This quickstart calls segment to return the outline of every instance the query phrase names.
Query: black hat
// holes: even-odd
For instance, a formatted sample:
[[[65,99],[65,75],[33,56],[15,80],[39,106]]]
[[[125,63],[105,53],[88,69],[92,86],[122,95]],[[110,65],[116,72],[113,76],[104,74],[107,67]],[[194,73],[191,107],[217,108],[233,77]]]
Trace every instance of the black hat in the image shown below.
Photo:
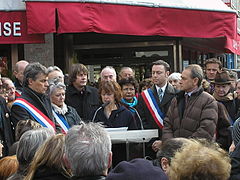
[[[153,166],[152,162],[151,162],[147,160],[138,158],[139,159],[134,159],[129,162],[123,161],[118,164],[109,174],[106,178],[106,180],[125,180],[123,179],[130,180],[168,180],[167,176],[166,175],[160,167],[154,166]]]
[[[218,85],[225,84],[230,84],[232,80],[231,79],[228,72],[227,71],[223,71],[219,73],[218,71],[217,73],[213,83],[216,84],[220,84]]]

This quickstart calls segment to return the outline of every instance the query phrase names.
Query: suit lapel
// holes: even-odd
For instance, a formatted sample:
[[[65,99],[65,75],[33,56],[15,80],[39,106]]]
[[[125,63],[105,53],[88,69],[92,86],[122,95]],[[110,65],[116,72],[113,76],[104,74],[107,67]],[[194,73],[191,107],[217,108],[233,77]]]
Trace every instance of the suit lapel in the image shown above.
[[[160,105],[163,106],[169,102],[172,98],[172,95],[175,94],[175,91],[173,87],[168,83],[164,94],[163,99]]]

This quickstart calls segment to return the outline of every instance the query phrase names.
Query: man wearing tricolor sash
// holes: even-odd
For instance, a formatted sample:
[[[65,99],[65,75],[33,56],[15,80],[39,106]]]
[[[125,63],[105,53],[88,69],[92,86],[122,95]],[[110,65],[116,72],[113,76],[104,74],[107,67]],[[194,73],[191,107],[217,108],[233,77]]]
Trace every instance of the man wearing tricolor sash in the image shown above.
[[[12,114],[12,120],[15,127],[19,120],[22,120],[31,119],[40,123],[43,127],[47,127],[55,130],[55,125],[53,121],[53,117],[51,105],[49,98],[46,96],[46,92],[48,88],[47,74],[46,67],[45,67],[39,63],[30,63],[26,68],[24,72],[23,89],[23,91],[20,97],[16,99],[13,105],[11,110]]]
[[[158,129],[159,131],[159,139],[153,139],[148,145],[149,149],[147,149],[147,154],[153,157],[155,155],[154,151],[157,151],[158,144],[162,143],[161,142],[162,129],[163,125],[164,118],[167,112],[172,99],[175,95],[176,91],[172,86],[172,85],[167,82],[168,77],[170,72],[170,68],[169,64],[162,60],[157,60],[159,61],[154,62],[152,66],[152,81],[154,85],[149,89],[148,89],[141,93],[140,97],[139,98],[139,102],[137,108],[140,115],[142,119],[143,123],[145,129]]]

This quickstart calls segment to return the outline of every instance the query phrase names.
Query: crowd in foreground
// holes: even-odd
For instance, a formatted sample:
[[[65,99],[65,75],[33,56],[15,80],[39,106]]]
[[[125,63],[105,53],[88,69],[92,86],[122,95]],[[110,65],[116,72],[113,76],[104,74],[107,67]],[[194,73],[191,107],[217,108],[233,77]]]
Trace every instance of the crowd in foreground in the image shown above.
[[[240,179],[240,160],[239,149],[240,131],[239,120],[240,84],[236,73],[223,68],[221,62],[214,57],[206,61],[204,69],[198,65],[192,64],[186,67],[182,73],[170,73],[170,65],[161,59],[152,63],[152,77],[139,83],[135,79],[134,69],[127,67],[122,67],[118,75],[113,67],[107,66],[101,70],[99,82],[94,87],[88,84],[88,68],[82,64],[73,64],[66,80],[61,69],[55,66],[47,68],[39,63],[29,63],[25,61],[20,61],[16,64],[14,72],[16,79],[15,84],[8,78],[2,76],[0,87],[1,112],[0,125],[0,139],[3,146],[3,157],[0,162],[0,177],[2,169],[6,178],[10,179],[124,179],[198,179]],[[159,134],[157,138],[153,138],[145,144],[146,154],[142,152],[142,144],[131,144],[130,162],[124,161],[128,157],[125,144],[112,144],[108,134],[103,127],[108,128],[127,127],[128,130],[158,129]]]

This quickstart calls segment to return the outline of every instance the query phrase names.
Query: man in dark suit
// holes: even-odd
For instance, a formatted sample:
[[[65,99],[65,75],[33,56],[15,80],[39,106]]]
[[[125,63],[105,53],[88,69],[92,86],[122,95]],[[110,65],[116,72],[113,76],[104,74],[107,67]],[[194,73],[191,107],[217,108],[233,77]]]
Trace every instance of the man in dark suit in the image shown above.
[[[12,115],[12,119],[14,127],[17,125],[18,121],[30,119],[36,121],[42,125],[42,126],[52,128],[54,129],[55,127],[53,120],[52,108],[51,103],[49,99],[46,94],[49,84],[48,86],[47,75],[47,68],[39,63],[30,63],[26,68],[24,72],[23,87],[23,91],[20,97],[15,100],[11,109]]]
[[[152,81],[154,85],[149,89],[142,92],[140,97],[139,98],[139,102],[137,108],[140,115],[142,119],[144,128],[147,129],[159,129],[159,138],[161,139],[163,123],[163,120],[167,112],[170,105],[171,101],[175,95],[176,91],[171,84],[168,83],[168,78],[170,71],[170,67],[168,63],[162,60],[158,60],[158,61],[153,62],[152,69]],[[159,144],[161,144],[161,140],[152,139],[148,146],[152,148],[155,152],[158,150]],[[152,103],[153,107],[151,105]]]

